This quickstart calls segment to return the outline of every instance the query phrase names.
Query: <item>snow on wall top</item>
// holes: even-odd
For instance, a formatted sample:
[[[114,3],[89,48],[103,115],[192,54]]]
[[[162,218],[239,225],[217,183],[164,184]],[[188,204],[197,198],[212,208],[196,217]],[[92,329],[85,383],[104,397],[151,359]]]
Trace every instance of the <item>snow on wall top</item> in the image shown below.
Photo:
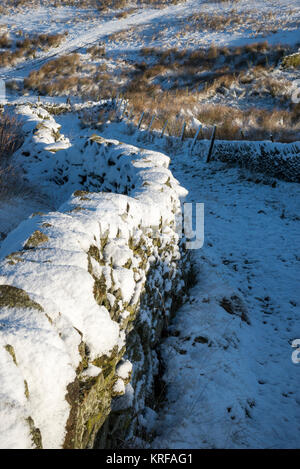
[[[165,224],[166,242],[177,234],[168,227],[180,210],[179,197],[186,195],[168,169],[169,158],[162,154],[122,144],[114,140],[105,140],[96,136],[91,139],[81,139],[75,147],[57,133],[59,129],[53,118],[41,108],[26,107],[18,109],[25,121],[26,139],[16,158],[23,158],[29,182],[39,183],[45,192],[61,201],[67,195],[67,201],[61,204],[57,211],[46,214],[34,214],[8,235],[0,249],[0,392],[0,448],[33,448],[32,428],[39,428],[43,439],[43,448],[58,448],[63,444],[70,407],[65,398],[67,385],[74,381],[81,358],[78,348],[82,339],[89,346],[91,360],[108,353],[115,347],[121,349],[124,345],[125,334],[118,323],[112,320],[106,307],[97,305],[93,292],[94,280],[88,270],[88,252],[91,246],[100,247],[104,236],[107,241],[104,252],[103,267],[95,264],[94,269],[105,271],[110,264],[113,279],[125,303],[136,302],[143,284],[135,278],[132,269],[123,268],[128,259],[136,268],[136,258],[128,247],[129,237],[142,237],[145,230],[151,231],[160,224]],[[66,149],[50,151],[49,146],[56,138]],[[120,193],[97,192],[104,189]]]

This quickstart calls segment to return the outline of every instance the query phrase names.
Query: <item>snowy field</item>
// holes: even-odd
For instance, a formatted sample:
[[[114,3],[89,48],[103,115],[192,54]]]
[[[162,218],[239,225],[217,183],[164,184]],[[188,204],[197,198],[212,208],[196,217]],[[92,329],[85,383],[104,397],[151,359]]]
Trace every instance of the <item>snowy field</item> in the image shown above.
[[[292,341],[300,337],[299,312],[300,184],[282,181],[216,161],[206,164],[202,155],[188,151],[187,146],[176,141],[146,137],[146,124],[141,132],[117,120],[96,128],[97,134],[139,147],[162,152],[170,156],[172,174],[188,192],[187,202],[205,203],[205,240],[203,248],[190,253],[196,274],[196,284],[191,288],[189,299],[178,311],[161,346],[164,369],[163,379],[166,384],[166,395],[157,412],[145,411],[144,424],[156,436],[150,446],[154,448],[300,448],[300,365],[292,362]],[[69,32],[58,48],[38,52],[35,57],[0,70],[0,78],[19,82],[54,58],[77,52],[89,62],[98,66],[105,63],[115,80],[125,82],[122,72],[134,66],[140,59],[141,48],[192,50],[213,45],[233,47],[265,41],[271,45],[284,44],[296,50],[299,45],[300,8],[298,0],[218,2],[190,0],[163,8],[137,7],[124,18],[117,18],[114,11],[104,13],[67,7],[58,9],[45,7],[14,14],[1,15],[0,23],[15,42],[19,30],[32,34]],[[8,249],[5,237],[33,212],[41,211],[47,213],[56,208],[70,195],[76,184],[72,179],[65,192],[50,193],[46,185],[38,184],[39,171],[48,169],[34,163],[24,168],[37,172],[30,180],[35,183],[0,198],[0,245]],[[77,110],[85,105],[81,104],[71,112],[55,116],[55,121],[61,126],[59,140],[48,141],[49,145],[58,150],[55,154],[59,163],[59,148],[79,147],[80,140],[95,133],[95,128],[82,128]],[[37,92],[20,90],[7,96],[11,104],[37,100]],[[241,109],[250,106],[242,90],[234,89],[226,102]],[[274,77],[292,82],[300,77],[299,69],[287,71],[278,68],[272,72]],[[97,44],[105,45],[106,57],[92,60],[87,56],[87,48]],[[41,102],[65,102],[66,94],[51,97],[44,95]],[[219,93],[208,99],[214,104],[226,101]],[[264,100],[264,106],[270,110],[275,106],[273,98]],[[201,15],[213,15],[216,23],[212,25]],[[288,110],[288,104],[278,100],[277,105]],[[73,103],[84,99],[71,94]],[[254,103],[261,105],[262,99],[256,95]],[[201,122],[193,117],[195,130]],[[136,441],[137,446],[145,446],[145,441]],[[220,25],[222,19],[228,21],[224,27]],[[181,116],[191,115],[185,109]]]
[[[128,96],[135,115],[143,110],[157,114],[163,121],[170,112],[168,102],[173,101],[170,118],[174,121],[178,118],[187,120],[187,129],[192,132],[200,121],[210,133],[211,122],[222,114],[226,117],[222,125],[221,138],[239,139],[241,127],[247,140],[266,139],[271,134],[279,141],[287,142],[299,140],[300,126],[296,107],[292,97],[297,86],[298,70],[291,67],[282,66],[283,58],[297,52],[300,44],[299,35],[300,14],[297,1],[260,1],[218,2],[191,0],[161,9],[145,5],[138,7],[129,5],[123,10],[103,12],[87,9],[42,7],[1,16],[0,21],[0,78],[5,79],[8,102],[36,101],[37,94],[44,100],[63,102],[70,96],[73,102],[106,99],[121,93]],[[30,46],[30,42],[41,36],[58,35],[56,47]],[[1,46],[1,33],[10,42],[9,48]],[[220,106],[219,111],[214,111],[215,106]]]
[[[3,32],[7,30],[13,39],[20,30],[30,35],[45,33],[57,34],[68,32],[67,40],[60,46],[46,53],[38,53],[37,58],[29,61],[24,65],[19,65],[16,70],[0,70],[0,75],[4,78],[23,78],[32,69],[40,66],[43,60],[79,50],[83,53],[87,46],[99,43],[105,43],[108,54],[120,57],[124,54],[129,54],[131,60],[135,59],[143,47],[157,47],[168,49],[174,47],[178,49],[193,49],[214,44],[221,46],[239,46],[256,42],[267,41],[272,44],[299,44],[299,31],[300,13],[297,0],[288,1],[284,0],[274,1],[255,0],[251,1],[241,0],[237,2],[208,2],[201,0],[189,0],[184,2],[161,9],[155,9],[144,6],[136,9],[125,18],[117,18],[114,13],[101,13],[91,10],[79,10],[73,7],[58,8],[42,7],[15,14],[1,15],[0,22]],[[190,20],[194,15],[205,15],[209,18],[224,18],[223,24],[218,26],[218,31],[213,33],[213,24],[208,23],[203,28]]]
[[[61,33],[68,30],[68,43],[57,50],[55,54],[70,52],[76,48],[83,47],[87,44],[105,39],[107,35],[112,35],[121,31],[130,33],[122,40],[116,36],[116,42],[111,45],[112,49],[138,51],[141,47],[152,46],[185,48],[214,43],[225,45],[239,45],[264,39],[272,42],[286,44],[299,42],[298,27],[300,16],[297,0],[288,1],[284,0],[272,1],[254,0],[250,2],[243,0],[236,2],[218,2],[198,0],[190,0],[161,9],[142,7],[138,8],[124,19],[114,17],[117,12],[100,14],[92,10],[79,10],[75,8],[36,8],[33,13],[31,9],[12,15],[1,15],[1,25],[7,25],[12,34],[21,29],[31,34],[36,33]],[[198,14],[219,15],[224,18],[224,27],[213,35],[208,26],[202,30],[196,28],[189,31],[189,20],[192,16]],[[229,16],[237,15],[242,19],[226,24],[227,19],[233,19]],[[138,37],[134,33],[135,29],[142,37],[142,42],[137,42]],[[241,21],[246,15],[249,23]]]

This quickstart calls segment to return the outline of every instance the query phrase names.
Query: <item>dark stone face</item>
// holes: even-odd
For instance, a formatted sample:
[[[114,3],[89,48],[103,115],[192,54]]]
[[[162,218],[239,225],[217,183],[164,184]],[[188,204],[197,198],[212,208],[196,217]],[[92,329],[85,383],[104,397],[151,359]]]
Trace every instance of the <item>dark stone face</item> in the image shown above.
[[[23,308],[30,308],[35,309],[39,311],[43,311],[43,308],[37,303],[30,299],[27,293],[21,289],[8,285],[0,285],[0,307],[8,307],[12,308],[16,307]]]

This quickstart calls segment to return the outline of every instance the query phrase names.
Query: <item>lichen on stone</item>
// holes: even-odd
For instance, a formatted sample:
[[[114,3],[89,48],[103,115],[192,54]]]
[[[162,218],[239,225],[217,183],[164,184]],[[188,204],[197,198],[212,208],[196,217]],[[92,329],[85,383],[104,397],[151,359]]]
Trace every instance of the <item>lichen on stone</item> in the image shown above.
[[[29,389],[28,384],[26,380],[24,380],[24,392],[27,399],[29,399]]]
[[[32,417],[29,417],[26,419],[30,429],[30,433],[32,441],[35,447],[35,449],[43,449],[41,432],[40,431],[38,428],[36,428],[33,420]]]
[[[16,251],[18,252],[13,252],[4,258],[8,261],[8,264],[13,265],[17,264],[18,262],[22,262],[25,260],[21,258],[24,254],[24,252],[22,251]]]
[[[80,206],[77,206],[67,212],[68,213],[77,212],[87,210],[87,209]]]
[[[39,211],[32,213],[31,218],[33,218],[37,216],[41,216],[45,215],[43,212]]]
[[[13,286],[9,285],[0,285],[0,307],[19,308],[29,308],[37,310],[42,312],[44,311],[41,305],[30,299],[29,295],[23,290]]]
[[[48,236],[43,233],[39,230],[37,230],[29,237],[24,246],[24,249],[32,249],[42,244],[43,244],[49,240]]]
[[[6,350],[11,356],[16,366],[18,365],[16,358],[15,351],[13,346],[9,344],[5,345],[4,347]]]
[[[85,197],[91,193],[88,191],[80,190],[76,190],[73,195],[76,197]]]
[[[116,374],[116,365],[124,354],[124,347],[120,350],[115,346],[110,354],[99,357],[92,362],[94,366],[99,367],[99,375],[86,379],[79,373],[75,381],[68,386],[68,393],[66,398],[71,406],[71,410],[66,427],[66,436],[64,444],[64,448],[92,448],[97,434],[107,418],[111,411],[111,402],[113,391],[113,387],[117,379]]]

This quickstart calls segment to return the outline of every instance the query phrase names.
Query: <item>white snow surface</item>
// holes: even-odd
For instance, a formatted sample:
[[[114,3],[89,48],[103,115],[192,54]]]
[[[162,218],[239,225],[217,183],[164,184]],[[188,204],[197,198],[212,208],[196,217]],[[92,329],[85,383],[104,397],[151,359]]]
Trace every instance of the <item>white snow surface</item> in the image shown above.
[[[245,171],[213,162],[210,166],[192,157],[174,161],[173,169],[180,182],[190,190],[190,201],[205,203],[205,243],[203,249],[194,252],[195,267],[198,271],[197,283],[191,292],[190,302],[179,311],[172,328],[179,331],[179,336],[167,339],[163,346],[163,355],[167,363],[166,380],[168,384],[167,403],[158,425],[159,435],[153,446],[181,448],[300,448],[300,394],[299,389],[300,367],[291,361],[291,340],[300,337],[299,316],[299,258],[300,236],[299,224],[300,192],[298,184],[279,182],[275,189],[269,184],[255,183],[256,178]],[[220,300],[235,295],[243,300],[251,325],[247,324],[237,316],[228,314],[220,305]],[[204,343],[195,341],[195,337],[205,337]],[[179,353],[183,349],[187,354]]]

